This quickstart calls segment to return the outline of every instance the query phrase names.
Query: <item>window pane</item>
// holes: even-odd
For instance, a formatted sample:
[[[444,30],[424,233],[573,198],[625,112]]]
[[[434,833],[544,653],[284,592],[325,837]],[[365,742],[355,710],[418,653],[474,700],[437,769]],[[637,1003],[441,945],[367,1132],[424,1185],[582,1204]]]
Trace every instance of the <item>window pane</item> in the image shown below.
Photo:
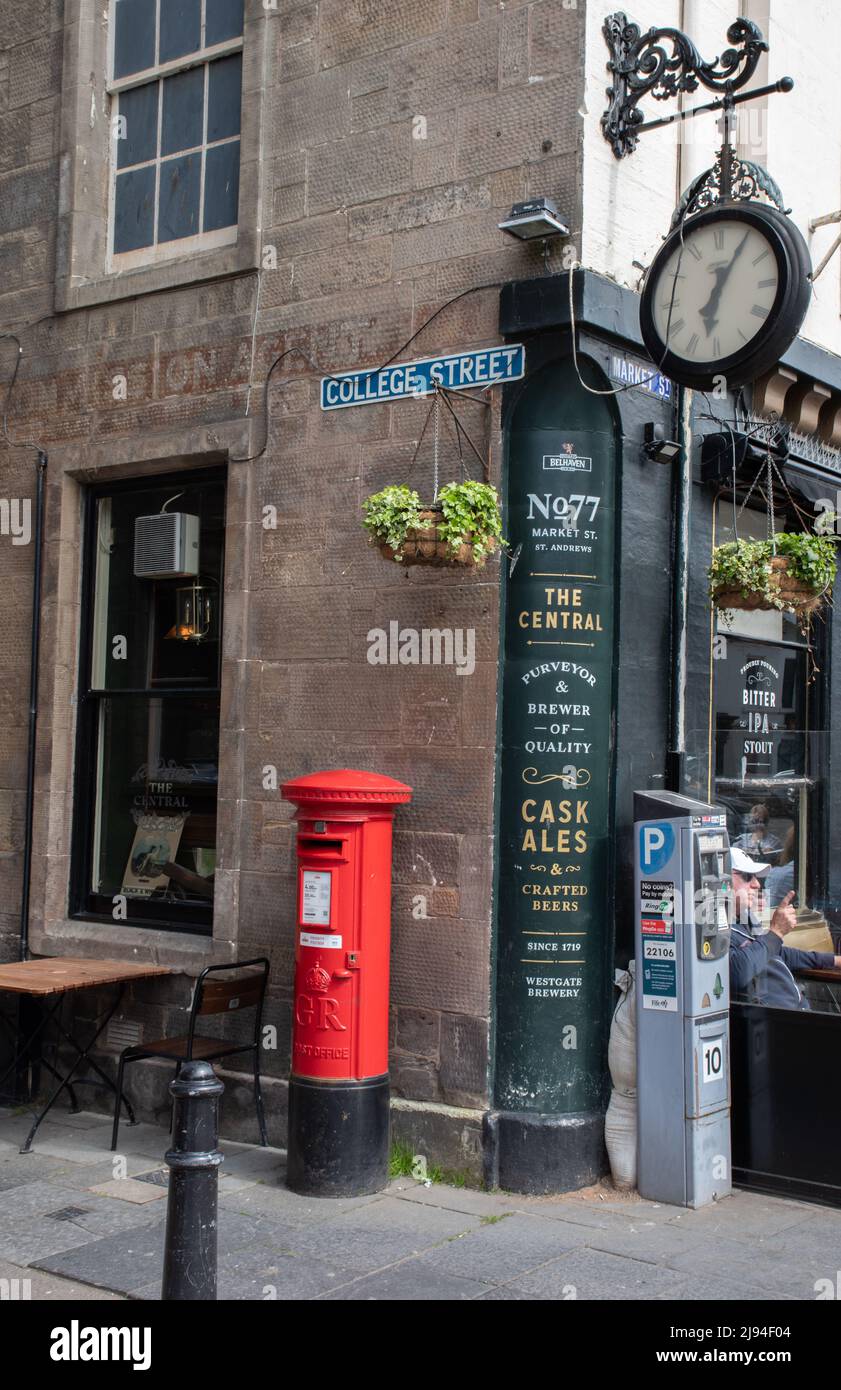
[[[160,43],[160,62],[163,63],[199,49],[201,45],[201,9],[200,0],[161,0]]]
[[[163,161],[161,165],[158,231],[158,242],[164,242],[193,235],[199,231],[199,204],[201,155],[197,153],[171,160]]]
[[[209,148],[206,159],[204,214],[203,230],[208,231],[237,224],[238,212],[240,141]]]
[[[94,850],[91,891],[109,896],[122,892],[130,900],[144,899],[174,904],[212,902],[215,859],[219,697],[192,698],[128,696],[102,698],[99,725]]]
[[[120,253],[150,246],[153,242],[155,182],[155,167],[150,167],[117,175],[116,183],[114,241],[114,253]]]
[[[119,136],[117,144],[117,163],[119,168],[139,164],[155,158],[157,149],[158,82],[153,82],[122,93],[119,98]]]
[[[201,145],[202,141],[203,113],[204,67],[198,67],[165,79],[163,83],[163,98],[161,151],[164,155]]]
[[[94,565],[94,590],[90,607],[91,674],[82,673],[87,698],[80,702],[79,717],[84,727],[76,814],[85,828],[90,854],[78,879],[83,909],[110,913],[113,894],[126,893],[129,925],[151,920],[205,925],[212,917],[219,722],[219,660],[222,625],[222,589],[226,485],[220,478],[182,478],[148,479],[97,498],[85,540]],[[135,576],[135,525],[138,518],[158,517],[165,510],[170,517],[178,511],[198,520],[198,566],[186,566],[176,553],[167,564],[165,543],[161,540],[155,579]],[[186,627],[185,593],[191,597],[193,621]],[[196,575],[184,576],[184,569],[197,568]]]
[[[219,60],[209,65],[208,124],[208,143],[240,133],[241,95],[241,72],[242,64],[241,53]]]
[[[117,78],[152,67],[155,62],[155,0],[117,0],[115,15],[114,74]]]
[[[113,691],[180,686],[217,686],[219,681],[219,597],[221,593],[224,526],[224,487],[220,484],[181,484],[180,488],[171,484],[136,487],[99,500],[91,541],[96,557],[93,636],[90,685],[93,689]],[[135,533],[137,518],[157,517],[165,507],[168,514],[183,513],[199,519],[198,573],[194,581],[210,598],[210,618],[199,640],[177,640],[176,626],[180,593],[194,583],[193,577],[139,577],[135,575]]]
[[[210,46],[229,38],[241,36],[243,32],[243,0],[207,0],[205,45]]]
[[[136,492],[120,492],[99,502],[92,544],[96,549],[96,583],[91,673],[91,686],[95,689],[121,690],[148,687],[149,631],[155,585],[134,576],[134,532],[136,517],[157,513],[170,494],[159,489]],[[131,175],[120,176],[126,179],[136,177]]]

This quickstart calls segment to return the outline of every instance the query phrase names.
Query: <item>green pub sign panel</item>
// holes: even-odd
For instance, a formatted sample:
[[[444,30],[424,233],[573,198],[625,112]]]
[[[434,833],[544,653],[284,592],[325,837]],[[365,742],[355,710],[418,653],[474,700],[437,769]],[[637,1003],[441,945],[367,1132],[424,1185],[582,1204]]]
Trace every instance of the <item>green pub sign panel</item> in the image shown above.
[[[609,945],[608,906],[612,752],[614,555],[616,446],[610,407],[585,394],[566,364],[549,364],[529,382],[513,414],[509,440],[507,529],[515,560],[507,587],[503,695],[496,1059],[496,1103],[501,1109],[566,1114],[597,1108],[603,1089]]]

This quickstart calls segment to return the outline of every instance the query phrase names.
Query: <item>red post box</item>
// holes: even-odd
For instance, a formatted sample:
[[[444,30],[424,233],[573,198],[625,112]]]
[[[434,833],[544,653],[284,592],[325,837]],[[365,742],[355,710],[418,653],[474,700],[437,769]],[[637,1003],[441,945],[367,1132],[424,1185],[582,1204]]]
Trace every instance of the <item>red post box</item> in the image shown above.
[[[284,784],[281,795],[296,804],[298,868],[292,1056],[289,1097],[288,1185],[297,1192],[329,1196],[361,1195],[381,1190],[387,1182],[389,1117],[388,1032],[392,824],[395,807],[410,800],[412,788],[388,777],[368,772],[343,769],[306,775]]]

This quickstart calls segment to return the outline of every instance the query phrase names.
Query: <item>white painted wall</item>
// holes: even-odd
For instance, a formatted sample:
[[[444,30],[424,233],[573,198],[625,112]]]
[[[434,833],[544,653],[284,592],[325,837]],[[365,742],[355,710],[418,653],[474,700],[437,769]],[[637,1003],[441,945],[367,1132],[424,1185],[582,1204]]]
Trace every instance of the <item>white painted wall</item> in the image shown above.
[[[670,25],[685,30],[708,61],[727,47],[726,28],[741,13],[756,21],[771,45],[750,85],[757,86],[787,74],[795,79],[794,91],[741,107],[739,134],[742,154],[764,165],[775,178],[817,265],[841,230],[841,223],[809,232],[810,219],[841,209],[841,77],[837,66],[841,48],[841,3],[837,0],[627,0],[627,14],[642,27]],[[697,173],[710,166],[721,140],[717,114],[703,116],[677,130],[673,127],[641,135],[637,151],[619,162],[601,133],[600,118],[606,106],[607,48],[600,30],[605,16],[613,11],[608,0],[587,0],[587,60],[584,127],[582,264],[635,289],[642,272],[632,262],[648,265],[665,235],[679,194]],[[802,335],[841,356],[841,250],[817,280]],[[647,98],[642,104],[647,120],[671,112],[676,104]],[[711,98],[701,87],[684,99],[687,107]]]

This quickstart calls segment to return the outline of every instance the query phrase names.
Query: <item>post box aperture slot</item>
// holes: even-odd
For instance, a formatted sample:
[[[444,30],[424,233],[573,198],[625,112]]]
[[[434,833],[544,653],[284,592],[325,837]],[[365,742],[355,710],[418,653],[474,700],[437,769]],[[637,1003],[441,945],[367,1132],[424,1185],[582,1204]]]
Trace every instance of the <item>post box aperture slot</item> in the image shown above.
[[[308,858],[331,859],[340,858],[344,863],[347,857],[346,852],[347,841],[343,839],[326,839],[298,836],[298,853],[305,854]]]

